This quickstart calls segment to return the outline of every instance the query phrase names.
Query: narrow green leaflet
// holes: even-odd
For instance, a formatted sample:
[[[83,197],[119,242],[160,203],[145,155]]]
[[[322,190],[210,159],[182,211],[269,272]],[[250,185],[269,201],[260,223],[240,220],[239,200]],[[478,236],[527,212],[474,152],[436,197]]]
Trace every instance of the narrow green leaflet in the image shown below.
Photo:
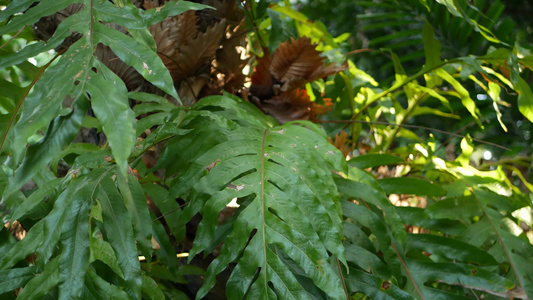
[[[11,220],[19,220],[23,217],[41,202],[43,198],[47,196],[55,190],[62,180],[62,179],[58,178],[50,181],[33,193],[23,202],[17,207],[11,216]]]
[[[141,186],[133,174],[128,173],[126,178],[121,174],[117,174],[118,186],[123,197],[132,222],[135,238],[143,254],[148,260],[151,258],[152,248],[151,240],[152,234],[152,230],[151,226],[152,222],[147,204],[147,200]]]
[[[396,164],[403,162],[404,160],[400,157],[389,154],[367,154],[359,156],[353,158],[348,161],[348,165],[362,169],[371,168],[379,166],[387,165]]]
[[[491,293],[497,293],[503,296],[514,289],[516,285],[509,280],[494,273],[473,265],[468,265],[456,263],[445,263],[425,262],[408,259],[407,262],[408,267],[411,273],[415,278],[424,282],[440,280],[449,284],[453,284],[476,290],[487,291]],[[426,286],[424,289],[428,289]]]
[[[153,278],[143,273],[142,278],[142,286],[141,290],[143,295],[147,298],[153,300],[165,300],[165,297],[163,293],[156,282],[155,282]]]
[[[56,258],[47,263],[42,273],[41,273],[28,282],[24,287],[23,291],[18,295],[17,299],[27,300],[32,299],[39,300],[44,298],[59,282],[59,271],[58,267],[59,263],[59,258]]]
[[[0,283],[0,294],[2,294],[16,289],[20,287],[25,285],[28,281],[34,278],[34,274],[37,270],[37,266],[29,266],[31,267],[20,268],[16,268],[5,270],[0,271],[0,277],[2,280]]]
[[[0,35],[11,33],[15,32],[24,26],[30,25],[35,23],[42,17],[50,15],[60,10],[65,8],[69,5],[75,3],[84,3],[88,1],[82,0],[43,0],[38,3],[35,7],[31,8],[23,14],[16,16],[6,25],[0,27]]]
[[[427,215],[432,218],[445,218],[457,220],[467,220],[473,217],[482,215],[482,210],[476,200],[473,196],[463,196],[457,197],[444,199],[435,203],[428,207],[425,211]]]
[[[533,93],[529,86],[523,78],[519,77],[517,82],[514,82],[516,90],[518,93],[518,106],[521,113],[529,120],[533,123]]]
[[[89,107],[89,103],[85,97],[81,97],[75,100],[74,106],[71,112],[65,116],[58,116],[50,123],[49,127],[44,136],[39,142],[30,146],[26,151],[26,155],[20,167],[15,171],[15,175],[6,194],[7,195],[13,191],[18,189],[35,175],[39,171],[49,163],[55,155],[73,141],[81,127],[81,123]]]
[[[35,252],[43,240],[43,221],[41,221],[36,224],[27,232],[26,237],[22,240],[16,243],[0,260],[0,269],[4,270],[12,267],[16,265],[19,261],[23,259],[32,253]]]
[[[407,246],[405,250],[406,254],[410,251],[423,251],[427,253],[439,255],[458,262],[473,263],[481,265],[492,265],[497,264],[496,260],[488,253],[472,245],[450,238],[435,235],[425,234],[407,234]]]
[[[90,251],[91,249],[90,258],[91,262],[98,260],[102,262],[108,266],[115,274],[123,278],[124,276],[120,267],[113,249],[108,242],[98,238],[90,238]]]
[[[19,120],[14,128],[13,137],[13,141],[11,147],[13,155],[15,161],[20,161],[22,153],[26,146],[28,138],[33,135],[36,131],[46,127],[50,123],[52,119],[56,118],[65,98],[72,90],[78,88],[74,86],[75,80],[83,80],[85,70],[89,68],[91,50],[82,39],[71,46],[67,52],[63,55],[56,65],[49,67],[33,88],[33,90],[24,101],[22,109],[22,113]],[[78,66],[77,68],[71,68],[72,64]]]
[[[375,205],[383,210],[386,221],[392,230],[395,238],[404,246],[406,237],[405,232],[402,227],[402,222],[394,207],[383,192],[373,187],[372,184],[378,186],[373,179],[365,177],[357,177],[359,174],[364,175],[354,170],[350,170],[350,179],[334,178],[340,193],[346,197],[353,199],[361,199]]]
[[[67,218],[66,213],[69,207],[72,199],[81,198],[79,197],[87,194],[83,193],[80,195],[79,192],[89,188],[95,184],[95,178],[105,170],[102,169],[97,169],[89,176],[85,176],[72,181],[71,181],[69,186],[62,192],[54,203],[54,206],[52,210],[43,220],[44,224],[43,233],[44,239],[37,251],[37,257],[36,259],[37,265],[41,266],[45,265],[56,250],[57,245],[60,240],[60,236],[62,232],[59,228],[62,228],[64,223]]]
[[[406,292],[401,290],[400,288],[385,280],[374,275],[366,273],[360,270],[354,268],[350,268],[349,273],[344,275],[346,284],[348,289],[351,293],[359,292],[364,294],[374,300],[408,300],[415,299]]]
[[[440,185],[433,184],[425,180],[415,178],[399,177],[391,177],[377,180],[377,181],[385,191],[388,194],[410,194],[431,196],[440,197],[445,195],[446,191],[439,186]]]
[[[110,2],[104,1],[105,2],[96,3],[94,9],[96,17],[105,22],[115,23],[129,29],[144,29],[154,24],[161,22],[167,17],[179,15],[188,10],[201,10],[212,7],[205,5],[187,1],[171,1],[167,2],[162,6],[144,11],[137,8],[131,4],[127,4],[122,7],[117,7]]]
[[[455,89],[457,93],[457,97],[461,99],[463,105],[470,113],[474,118],[480,127],[483,128],[483,127],[479,119],[480,112],[475,103],[470,96],[469,92],[463,87],[459,81],[458,81],[451,75],[443,69],[438,69],[434,72],[440,77],[452,85]]]
[[[434,36],[434,32],[433,28],[430,23],[426,21],[422,31],[422,39],[423,37],[425,55],[426,59],[425,68],[429,68],[434,67],[438,65],[442,62],[440,58],[441,52],[441,47],[440,43]]]
[[[59,264],[61,285],[59,287],[59,299],[68,299],[79,298],[83,290],[85,274],[89,266],[89,247],[90,243],[89,218],[92,205],[92,194],[95,188],[93,183],[92,185],[88,184],[78,191],[70,201],[69,207],[66,211],[66,218],[62,228],[61,242],[62,252],[60,256]],[[91,183],[87,179],[86,183]]]
[[[376,253],[373,253],[365,249],[354,244],[345,243],[346,253],[346,257],[349,262],[354,263],[360,268],[367,271],[380,278],[385,280],[392,281],[397,285],[397,280],[393,277],[391,271],[385,263],[380,259]]]
[[[0,22],[1,22],[5,21],[8,17],[25,10],[29,7],[35,2],[38,0],[21,0],[19,1],[11,1],[7,7],[4,10],[0,11]]]
[[[127,300],[131,299],[126,292],[125,292],[118,287],[113,285],[106,281],[89,269],[88,271],[88,275],[94,285],[95,289],[110,299],[116,299]]]
[[[103,222],[105,229],[105,236],[113,248],[124,275],[128,290],[128,294],[135,299],[140,299],[142,281],[141,277],[140,268],[131,220],[123,199],[119,193],[112,179],[110,173],[107,173],[102,176],[97,193],[97,197],[102,205]]]
[[[350,201],[342,201],[343,213],[346,218],[349,218],[347,222],[357,223],[370,229],[377,240],[373,241],[376,247],[383,253],[384,262],[385,260],[388,264],[391,272],[399,283],[402,279],[401,264],[397,259],[397,255],[392,246],[393,243],[392,236],[389,231],[385,222],[381,218],[368,208],[354,203]]]
[[[158,56],[155,51],[140,43],[128,36],[99,23],[94,23],[94,43],[100,42],[110,47],[115,54],[125,63],[133,67],[147,80],[179,101],[179,97],[173,85],[172,79],[168,70]]]
[[[126,175],[127,163],[127,159],[132,150],[135,141],[134,114],[128,103],[127,94],[122,93],[117,89],[113,83],[106,80],[99,74],[91,72],[88,78],[86,88],[91,96],[92,108],[96,116],[102,124],[104,133],[105,133],[113,154],[122,173]]]
[[[22,49],[15,53],[4,55],[0,58],[0,68],[17,65],[27,60],[28,58],[36,56],[40,53],[54,49],[60,45],[72,32],[77,32],[85,34],[86,29],[90,26],[90,15],[88,9],[84,8],[78,13],[67,18],[59,24],[53,36],[47,42],[40,41],[27,45]]]

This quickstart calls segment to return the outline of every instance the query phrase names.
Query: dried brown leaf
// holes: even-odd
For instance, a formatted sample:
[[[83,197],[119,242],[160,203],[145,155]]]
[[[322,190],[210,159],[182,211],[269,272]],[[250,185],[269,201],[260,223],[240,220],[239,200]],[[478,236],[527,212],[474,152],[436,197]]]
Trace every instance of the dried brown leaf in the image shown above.
[[[318,44],[312,44],[310,38],[306,37],[301,37],[295,40],[292,37],[290,42],[288,41],[280,44],[274,54],[269,70],[273,77],[277,80],[283,83],[281,90],[288,91],[299,87],[306,83],[316,80],[346,69],[346,66],[337,67],[333,64],[326,67],[323,62],[324,58],[320,56],[320,52],[315,49]]]
[[[341,130],[335,137],[335,138],[334,142],[329,136],[328,139],[329,143],[333,145],[342,152],[345,157],[349,155],[355,146],[351,145],[350,145],[346,142],[348,142],[348,137],[347,133],[343,130]]]
[[[198,32],[197,37],[187,39],[187,43],[180,45],[175,61],[178,67],[176,71],[171,74],[176,82],[195,74],[206,62],[206,61],[214,56],[215,52],[218,47],[220,39],[225,29],[225,22],[223,19],[221,22],[217,23],[213,26],[208,28],[206,32]]]

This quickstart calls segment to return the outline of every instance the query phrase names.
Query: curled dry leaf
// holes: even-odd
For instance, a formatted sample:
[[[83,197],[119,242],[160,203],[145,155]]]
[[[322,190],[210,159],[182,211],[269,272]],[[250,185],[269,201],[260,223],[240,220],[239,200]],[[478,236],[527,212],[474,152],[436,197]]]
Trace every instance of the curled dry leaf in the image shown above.
[[[332,103],[330,99],[324,99],[325,105],[320,105],[311,101],[305,90],[300,88],[305,84],[341,71],[346,69],[346,65],[338,67],[333,64],[325,66],[319,51],[315,49],[317,45],[312,43],[308,37],[301,37],[296,40],[292,39],[281,44],[272,56],[264,48],[264,56],[257,58],[257,65],[254,69],[250,91],[252,102],[282,123],[298,119],[307,120],[313,120],[319,115],[323,114],[331,109]]]
[[[301,37],[295,40],[292,37],[291,40],[280,44],[275,52],[269,69],[273,77],[283,84],[280,90],[285,91],[297,88],[307,83],[318,79],[323,78],[346,69],[345,66],[336,67],[334,63],[327,66],[323,63],[324,58],[320,56],[320,52],[315,49],[318,44],[312,44],[310,38],[306,37]]]
[[[329,143],[333,145],[342,152],[345,157],[346,157],[353,151],[354,147],[354,145],[350,145],[346,142],[348,142],[348,136],[346,132],[347,131],[341,130],[335,137],[334,142],[329,136],[328,139]]]
[[[214,55],[225,27],[223,20],[210,27],[204,32],[199,32],[198,19],[194,11],[187,11],[175,17],[165,19],[163,22],[150,26],[149,30],[153,36],[157,46],[157,50],[163,62],[170,72],[173,78],[174,82],[178,82],[197,73],[205,64],[210,65],[206,62]]]

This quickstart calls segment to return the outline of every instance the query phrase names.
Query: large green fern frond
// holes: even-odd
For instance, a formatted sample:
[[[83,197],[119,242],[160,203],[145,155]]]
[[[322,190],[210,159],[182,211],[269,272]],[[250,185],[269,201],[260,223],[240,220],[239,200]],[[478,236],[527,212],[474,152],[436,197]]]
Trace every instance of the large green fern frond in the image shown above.
[[[299,266],[316,285],[334,299],[345,298],[341,282],[330,262],[331,255],[344,262],[344,248],[341,241],[342,231],[340,201],[332,175],[332,170],[343,171],[346,167],[342,154],[329,144],[323,132],[314,123],[304,122],[288,123],[282,126],[273,126],[271,118],[263,115],[248,102],[227,96],[215,96],[201,100],[183,123],[184,128],[196,128],[190,134],[170,142],[166,152],[160,160],[161,164],[173,161],[178,161],[175,189],[171,191],[172,197],[185,197],[188,204],[180,214],[181,223],[188,222],[198,211],[203,215],[190,257],[223,242],[220,254],[212,263],[208,269],[204,285],[196,297],[202,298],[213,286],[216,275],[228,267],[230,263],[237,262],[227,286],[227,296],[232,299],[241,299],[245,294],[251,299],[265,299],[275,297],[282,299],[302,299],[310,297],[283,257],[287,256]],[[218,214],[235,197],[240,204],[239,214],[226,224],[218,227]],[[238,115],[248,111],[248,117],[240,119]],[[202,125],[211,123],[216,126]]]

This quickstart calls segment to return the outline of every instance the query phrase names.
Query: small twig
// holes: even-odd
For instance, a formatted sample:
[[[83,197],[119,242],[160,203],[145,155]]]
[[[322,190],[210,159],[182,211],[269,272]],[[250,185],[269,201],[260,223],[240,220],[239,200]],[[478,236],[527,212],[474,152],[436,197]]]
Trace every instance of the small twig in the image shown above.
[[[158,54],[162,55],[169,59],[179,68],[180,72],[181,72],[185,75],[185,79],[193,97],[196,103],[197,101],[198,103],[198,99],[196,94],[195,93],[189,78],[185,72],[183,70],[178,62],[171,57],[161,52],[157,51],[157,55]]]
[[[466,136],[461,135],[454,133],[429,127],[416,125],[398,124],[380,121],[374,121],[352,120],[319,120],[315,122],[322,123],[359,123],[372,124],[383,125],[396,126],[400,126],[408,128],[413,128],[420,129],[437,132],[455,137],[465,138]],[[494,143],[474,138],[471,138],[471,140],[484,144],[490,145],[507,151],[511,151],[511,149]]]
[[[400,255],[393,242],[391,242],[391,245],[402,265],[408,276],[413,284],[419,295],[421,300],[424,300],[424,298],[421,291],[418,286],[411,274],[407,266],[404,261]]]
[[[25,29],[26,25],[24,26],[13,36],[7,41],[3,44],[0,46],[0,50],[1,49],[11,42],[13,40],[19,35],[21,34],[24,29]]]
[[[183,208],[186,204],[184,204],[177,207],[178,208],[173,209],[166,213],[152,220],[152,222],[154,222],[178,210],[179,209]]]

